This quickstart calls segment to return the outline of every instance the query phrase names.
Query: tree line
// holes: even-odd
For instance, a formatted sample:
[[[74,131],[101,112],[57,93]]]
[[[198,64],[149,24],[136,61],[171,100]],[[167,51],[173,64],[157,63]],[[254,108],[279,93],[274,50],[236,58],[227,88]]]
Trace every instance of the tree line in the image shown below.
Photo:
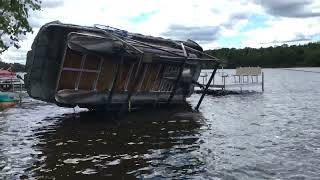
[[[262,48],[251,48],[247,47],[242,49],[228,48],[224,48],[212,50],[208,50],[205,52],[220,59],[224,60],[224,68],[234,68],[242,66],[258,66],[268,68],[298,67],[320,67],[320,42],[316,43],[311,43],[303,45],[295,45],[289,46],[285,44],[281,46]],[[206,64],[204,68],[213,68],[208,64]]]
[[[237,49],[233,48],[225,48],[213,50],[207,50],[206,52],[225,61],[224,66],[226,68],[235,68],[241,66],[257,66],[270,68],[285,67],[320,67],[320,42],[316,43],[311,43],[304,45],[297,45],[289,46],[285,44],[281,46],[255,49],[256,48],[250,48]],[[24,35],[28,32],[32,32],[32,29],[27,19],[29,16],[30,11],[37,11],[41,9],[41,0],[12,0],[10,1],[0,1],[0,55],[12,45],[17,48],[19,48],[20,35]],[[25,71],[24,65],[16,63],[10,64],[5,63],[0,60],[0,68],[6,68],[10,67],[15,71]],[[212,68],[210,64],[205,64],[203,68]],[[8,41],[3,41],[7,37]]]
[[[245,48],[241,49],[229,48],[224,48],[212,50],[206,50],[205,52],[218,58],[224,60],[223,68],[234,68],[242,66],[252,66],[250,67],[258,66],[268,68],[300,67],[320,67],[320,42],[316,43],[311,43],[304,45],[295,45],[289,46],[285,44],[281,46],[264,48]],[[21,64],[17,63],[7,63],[0,61],[0,68],[8,69],[7,68],[11,67],[14,72],[21,72],[25,71],[25,66]],[[205,64],[203,68],[214,68],[209,64]]]
[[[0,69],[9,69],[10,67],[11,71],[16,72],[25,72],[25,65],[18,63],[6,63],[0,60]]]

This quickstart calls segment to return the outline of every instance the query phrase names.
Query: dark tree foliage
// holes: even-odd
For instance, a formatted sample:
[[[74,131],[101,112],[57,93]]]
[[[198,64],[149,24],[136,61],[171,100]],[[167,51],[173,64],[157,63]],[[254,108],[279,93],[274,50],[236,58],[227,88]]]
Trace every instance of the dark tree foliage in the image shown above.
[[[231,49],[225,48],[214,50],[207,50],[206,52],[221,59],[227,61],[224,65],[225,68],[234,68],[242,66],[257,66],[270,68],[287,67],[320,67],[320,43],[311,43],[304,45],[294,45],[290,47],[286,45],[275,47],[261,48],[257,49],[251,48],[237,49],[233,48]],[[0,68],[4,68],[6,69],[10,67],[17,72],[21,72],[25,71],[25,66],[21,64],[17,63],[11,64],[5,63],[0,60]],[[208,63],[204,68],[213,68]]]
[[[18,48],[20,47],[18,43],[19,41],[19,35],[23,34],[24,36],[28,32],[32,32],[32,28],[31,28],[27,19],[29,16],[29,10],[40,10],[40,0],[0,0],[0,54],[6,50],[11,46]]]
[[[286,67],[320,67],[320,43],[311,43],[304,45],[297,45],[289,46],[285,44],[281,46],[255,49],[256,48],[233,49],[225,48],[214,50],[207,50],[206,52],[219,58],[227,61],[227,63],[223,66],[226,68],[235,68],[241,66],[257,66],[269,68]],[[207,68],[211,68],[208,65]]]
[[[21,64],[17,63],[6,63],[2,61],[0,61],[0,70],[1,68],[5,69],[12,68],[10,69],[14,72],[25,72],[25,66]]]

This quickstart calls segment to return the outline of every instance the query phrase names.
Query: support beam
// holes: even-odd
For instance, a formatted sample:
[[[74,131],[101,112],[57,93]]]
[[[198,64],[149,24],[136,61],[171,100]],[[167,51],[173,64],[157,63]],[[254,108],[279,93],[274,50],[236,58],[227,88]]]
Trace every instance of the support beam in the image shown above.
[[[152,90],[156,89],[154,88],[157,82],[157,80],[159,76],[162,66],[162,64],[160,64],[158,69],[156,77],[153,84],[151,88],[151,90]],[[160,81],[159,80],[159,82],[160,82]]]
[[[200,83],[194,80],[192,80],[192,83],[198,86],[202,89],[206,88]]]
[[[196,110],[198,111],[199,108],[205,95],[206,95],[212,81],[214,77],[219,66],[219,64],[217,64],[214,68],[214,70],[209,79],[209,80],[206,85],[204,90],[203,91],[202,95],[201,96],[195,109]]]
[[[160,75],[159,85],[158,90],[158,92],[161,92],[162,86],[162,85],[165,81],[164,77],[166,70],[168,67],[169,66],[163,65],[163,71]]]
[[[80,82],[84,67],[85,62],[87,55],[88,54],[86,54],[82,56],[81,65],[77,79],[75,85],[75,90],[78,90]]]
[[[141,76],[140,70],[141,68],[143,58],[143,56],[144,58],[143,53],[140,57],[137,67],[137,69],[134,75],[133,84],[133,86],[128,90],[128,94],[127,98],[128,106],[131,105],[131,98],[134,92],[134,90],[137,86],[139,78],[137,77]]]
[[[148,70],[149,66],[149,64],[145,64],[144,70],[143,73],[141,80],[139,84],[138,90],[136,91],[140,92],[145,78],[147,70]]]
[[[120,70],[124,60],[124,57],[122,57],[120,63],[121,64],[117,64],[117,67],[114,78],[113,77],[112,87],[111,87],[107,101],[107,105],[109,105],[111,103],[112,99],[112,98],[114,91],[117,81],[117,80],[119,76]]]
[[[130,82],[132,73],[135,65],[134,62],[130,67],[129,74],[128,72],[128,77],[125,84],[124,90],[127,91],[128,90],[128,86]]]
[[[181,78],[184,67],[184,63],[181,63],[180,67],[179,68],[179,73],[174,85],[169,97],[167,102],[169,105],[176,92],[178,88],[179,83]]]
[[[99,70],[84,69],[74,68],[69,67],[65,67],[61,69],[64,71],[68,71],[79,72],[94,73],[99,73]]]
[[[100,76],[101,72],[104,59],[102,56],[100,59],[99,67],[97,68],[99,68],[98,71],[99,71],[97,75],[97,77],[93,84],[93,90],[96,91],[97,90],[97,86]]]
[[[69,46],[65,45],[64,51],[61,64],[60,65],[59,72],[57,80],[55,90],[55,94],[58,90],[61,76],[63,70],[62,70],[63,68],[67,53],[68,49],[68,47]]]
[[[185,48],[183,43],[181,43],[181,46],[184,53],[185,58],[183,62],[181,64],[179,68],[179,73],[175,83],[168,99],[167,103],[170,104],[170,103],[172,100],[172,99],[174,96],[178,88],[178,87],[182,74],[185,64],[186,61],[188,57],[188,54]]]
[[[262,72],[262,83],[261,81],[262,87],[262,92],[264,92],[264,72]]]

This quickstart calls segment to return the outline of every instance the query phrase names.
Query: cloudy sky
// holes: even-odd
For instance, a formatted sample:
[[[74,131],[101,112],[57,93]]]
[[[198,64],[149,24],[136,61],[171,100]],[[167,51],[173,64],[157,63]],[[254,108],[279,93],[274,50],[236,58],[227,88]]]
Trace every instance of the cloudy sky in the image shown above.
[[[250,47],[262,47],[279,45],[284,44],[304,44],[310,42],[320,41],[320,0],[134,0],[92,0],[88,1],[72,0],[43,0],[42,5],[42,10],[38,12],[32,12],[28,20],[34,29],[34,34],[28,34],[20,44],[20,49],[11,48],[0,56],[2,60],[8,62],[12,62],[25,63],[26,52],[30,49],[33,40],[37,32],[42,25],[48,22],[58,20],[64,23],[69,23],[83,25],[103,24],[138,33],[169,38],[182,40],[191,39],[196,41],[206,49],[213,49],[225,47],[233,47],[237,48]]]

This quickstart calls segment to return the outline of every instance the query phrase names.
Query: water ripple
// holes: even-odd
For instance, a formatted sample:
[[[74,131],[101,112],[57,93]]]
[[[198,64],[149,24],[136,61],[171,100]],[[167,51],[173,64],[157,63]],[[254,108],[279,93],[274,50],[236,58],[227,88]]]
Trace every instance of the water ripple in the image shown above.
[[[265,93],[252,92],[244,94],[205,98],[199,113],[192,111],[190,107],[183,107],[175,109],[151,110],[119,115],[108,113],[93,114],[81,109],[76,109],[76,113],[71,109],[65,109],[49,104],[26,98],[21,105],[0,113],[0,179],[77,179],[81,178],[124,179],[142,178],[149,179],[319,179],[320,153],[320,125],[319,121],[320,108],[320,77],[316,74],[300,74],[302,72],[265,69],[266,78]],[[196,106],[199,95],[194,95],[188,100],[191,106]]]

